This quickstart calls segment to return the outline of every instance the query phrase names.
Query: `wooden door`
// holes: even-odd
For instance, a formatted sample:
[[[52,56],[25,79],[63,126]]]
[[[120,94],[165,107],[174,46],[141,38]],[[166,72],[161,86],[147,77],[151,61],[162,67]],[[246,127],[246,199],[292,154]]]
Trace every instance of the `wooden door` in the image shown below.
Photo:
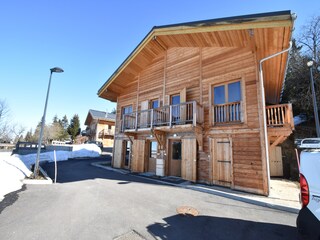
[[[113,167],[116,168],[120,168],[122,167],[123,151],[123,141],[121,140],[116,140],[114,141],[114,145],[113,162]]]
[[[149,101],[147,100],[142,102],[141,103],[141,109],[140,124],[140,128],[145,128],[149,127],[148,124],[148,111],[144,111],[149,109]]]
[[[179,140],[170,140],[169,146],[170,144],[169,162],[169,171],[168,171],[170,176],[176,176],[180,177],[181,175],[181,141]]]
[[[269,148],[269,160],[270,176],[273,177],[281,177],[283,176],[283,172],[282,155],[282,151],[280,146],[276,146],[276,147]]]
[[[211,149],[212,149],[213,163],[213,180],[215,180],[223,182],[232,184],[233,183],[232,170],[233,165],[232,164],[232,147],[231,138],[216,138],[211,140],[212,144]]]
[[[181,172],[181,177],[184,179],[195,182],[196,181],[197,163],[197,146],[196,139],[182,139],[182,153]]]
[[[134,172],[144,172],[145,170],[145,140],[141,140],[135,139],[133,142],[132,156],[131,169]]]

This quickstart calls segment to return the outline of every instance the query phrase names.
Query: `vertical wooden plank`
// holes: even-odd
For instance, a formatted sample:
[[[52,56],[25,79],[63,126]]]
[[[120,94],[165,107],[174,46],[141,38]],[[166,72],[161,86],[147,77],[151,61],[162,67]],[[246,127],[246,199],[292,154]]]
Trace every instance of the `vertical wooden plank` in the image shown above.
[[[270,162],[269,160],[270,168],[270,176],[275,177],[279,177],[283,176],[283,172],[282,155],[282,151],[280,146],[274,146],[276,147],[271,147],[269,150],[269,156]]]
[[[163,79],[163,107],[165,104],[165,98],[166,90],[165,92],[166,88],[165,90],[166,86],[166,77],[167,61],[167,51],[166,49],[164,56],[164,68],[163,72],[164,70]]]
[[[140,118],[140,125],[142,128],[146,128],[148,125],[148,112],[142,112]],[[141,111],[146,110],[150,109],[149,108],[149,101],[147,100],[141,102]]]
[[[180,122],[184,123],[186,120],[186,105],[180,105]],[[186,101],[186,88],[183,88],[180,92],[180,103],[185,103]]]
[[[123,151],[123,141],[121,140],[116,139],[114,142],[114,148],[113,163],[113,167],[116,168],[121,168],[123,155],[122,153]]]
[[[231,139],[229,138],[218,138],[216,139],[212,139],[212,141],[213,147],[212,145],[213,152],[211,153],[213,157],[213,180],[215,180],[230,183],[231,185],[233,184],[232,169],[232,158]]]
[[[197,156],[196,139],[182,139],[182,153],[181,172],[181,177],[184,179],[195,182],[197,179],[197,174],[196,176],[197,168]]]
[[[145,162],[145,140],[143,140],[135,139],[133,142],[132,159],[131,166],[131,170],[134,172],[144,172]]]
[[[137,90],[136,105],[136,112],[138,112],[138,108],[139,98],[139,89],[140,85],[139,87],[140,83],[140,75],[139,73],[138,78]]]
[[[202,77],[202,47],[199,47],[199,83],[200,99],[200,105],[204,104],[203,103],[203,92]]]
[[[213,101],[212,91],[212,87],[209,83],[208,86],[209,94],[208,98],[209,114],[209,126],[213,126],[215,121],[217,120],[214,117],[214,110],[216,110],[212,108],[214,108],[213,102],[212,99]]]

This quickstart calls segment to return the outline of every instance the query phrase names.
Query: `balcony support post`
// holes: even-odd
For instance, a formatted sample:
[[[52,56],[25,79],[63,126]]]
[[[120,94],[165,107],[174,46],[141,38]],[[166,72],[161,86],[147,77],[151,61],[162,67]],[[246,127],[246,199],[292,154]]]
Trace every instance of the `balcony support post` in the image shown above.
[[[194,101],[192,102],[193,106],[193,125],[195,128],[197,121],[197,113],[196,115],[197,111],[197,108],[196,101]]]
[[[138,112],[136,112],[135,117],[135,129],[137,132],[138,124]]]
[[[171,129],[172,126],[172,105],[170,105],[169,110],[169,125]]]
[[[150,127],[152,130],[153,126],[154,112],[154,109],[151,109],[151,113],[150,122]]]

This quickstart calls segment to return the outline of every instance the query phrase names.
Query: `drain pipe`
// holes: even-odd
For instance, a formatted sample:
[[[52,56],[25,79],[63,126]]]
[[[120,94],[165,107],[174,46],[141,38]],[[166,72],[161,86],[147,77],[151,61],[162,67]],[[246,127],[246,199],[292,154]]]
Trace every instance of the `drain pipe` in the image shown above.
[[[292,48],[292,43],[290,40],[289,45],[290,46],[286,49],[277,53],[271,55],[260,60],[259,65],[260,88],[262,99],[262,103],[263,115],[262,113],[263,118],[263,122],[265,139],[266,158],[268,185],[268,196],[270,192],[270,178],[269,159],[269,144],[267,130],[266,114],[265,107],[266,109],[265,98],[265,94],[264,85],[263,72],[262,63],[267,60],[287,52]]]

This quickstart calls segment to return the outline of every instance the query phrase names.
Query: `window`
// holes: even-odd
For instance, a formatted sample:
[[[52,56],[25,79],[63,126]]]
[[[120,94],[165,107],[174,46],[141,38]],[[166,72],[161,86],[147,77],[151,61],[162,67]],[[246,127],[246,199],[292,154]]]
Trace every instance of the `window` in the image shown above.
[[[122,130],[126,129],[130,129],[134,128],[135,124],[135,117],[130,114],[131,112],[132,114],[132,107],[131,105],[129,106],[123,107],[121,112],[122,112],[121,116],[122,124]],[[129,114],[131,115],[128,115]]]
[[[171,96],[171,103],[172,105],[177,104],[181,103],[180,102],[180,95],[175,95]]]
[[[157,156],[157,142],[152,141],[151,143],[150,141],[149,152],[149,158],[156,158]]]
[[[172,123],[175,124],[179,123],[180,119],[180,95],[175,95],[171,96],[171,105],[173,105],[172,108]]]
[[[122,108],[122,112],[121,119],[125,113],[126,114],[132,113],[132,106],[130,106],[132,105],[128,106]]]
[[[172,142],[172,160],[181,160],[181,142]]]
[[[239,81],[234,82],[218,86],[213,86],[213,113],[214,123],[224,123],[241,122],[242,115],[241,110],[241,82]]]
[[[159,107],[159,100],[152,100],[151,103],[151,109],[154,109]]]

